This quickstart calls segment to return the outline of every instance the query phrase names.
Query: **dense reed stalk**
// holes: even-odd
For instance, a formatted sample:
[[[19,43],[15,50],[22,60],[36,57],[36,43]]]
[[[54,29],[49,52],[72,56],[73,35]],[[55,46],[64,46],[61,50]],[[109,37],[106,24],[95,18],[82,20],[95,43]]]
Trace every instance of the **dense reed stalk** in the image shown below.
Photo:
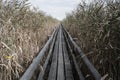
[[[42,47],[45,42],[47,39],[47,37],[53,30],[58,23],[58,20],[55,19],[49,16],[45,15],[45,13],[41,11],[39,11],[35,8],[30,5],[28,1],[29,0],[0,0],[0,80],[17,80],[22,74],[26,69]]]
[[[86,3],[84,2],[79,4],[76,9],[71,13],[67,14],[66,20],[65,18],[63,21],[63,23],[72,35],[73,36],[78,38],[78,42],[80,45],[83,51],[84,51],[91,61],[99,71],[102,75],[102,76],[106,77],[106,80],[119,80],[120,78],[120,40],[120,1],[118,0],[94,0],[90,3]]]

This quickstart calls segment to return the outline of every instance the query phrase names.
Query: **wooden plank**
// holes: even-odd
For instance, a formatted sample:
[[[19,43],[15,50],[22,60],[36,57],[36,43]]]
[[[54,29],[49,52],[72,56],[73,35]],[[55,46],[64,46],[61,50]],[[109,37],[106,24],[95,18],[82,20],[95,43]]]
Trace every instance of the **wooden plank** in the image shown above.
[[[44,64],[43,67],[43,71],[41,71],[38,77],[38,80],[45,80],[43,78],[48,65],[50,61],[50,59],[53,55],[53,51],[55,50],[53,50],[56,42],[55,42],[57,37],[58,31],[57,29],[57,34],[55,34],[55,36],[51,45],[51,47],[48,54],[47,59],[46,59]]]
[[[51,66],[48,78],[48,80],[56,80],[57,76],[57,66],[58,58],[58,54],[59,40],[59,33],[58,31],[57,39],[55,45],[55,47],[52,60]]]
[[[65,80],[64,73],[64,66],[63,59],[62,46],[62,41],[63,39],[62,38],[63,34],[62,36],[61,26],[60,28],[60,36],[59,41],[60,39],[59,44],[59,54],[58,63],[58,67],[57,80]]]
[[[87,67],[91,73],[95,80],[100,80],[101,79],[101,75],[100,74],[93,65],[88,59],[86,55],[82,52],[80,47],[75,43],[69,33],[64,29],[65,33],[65,35],[66,33],[69,39],[73,45],[75,49],[76,50],[77,50],[82,59],[82,60]]]
[[[67,37],[65,33],[64,33],[67,44],[70,51],[71,56],[72,56],[75,68],[79,77],[79,80],[85,80],[84,76],[82,75],[81,70],[80,70],[78,65],[75,59],[75,57],[72,53],[72,50]]]
[[[68,46],[65,45],[65,41],[63,41],[63,48],[64,58],[65,70],[65,80],[74,80],[73,73],[72,74],[72,69],[69,58],[68,53],[66,47]]]
[[[51,42],[52,42],[53,38],[56,33],[56,30],[55,30],[52,35],[51,37],[47,42],[43,48],[35,59],[34,59],[32,63],[23,75],[20,79],[21,80],[30,80],[32,77],[40,62],[40,61],[42,58],[44,54],[47,50],[48,49]]]

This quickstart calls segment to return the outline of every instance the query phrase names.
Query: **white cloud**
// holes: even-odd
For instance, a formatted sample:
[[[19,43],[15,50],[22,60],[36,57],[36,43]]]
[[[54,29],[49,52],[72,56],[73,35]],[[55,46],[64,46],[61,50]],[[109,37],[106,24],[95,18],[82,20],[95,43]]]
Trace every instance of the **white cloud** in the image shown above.
[[[75,9],[77,5],[78,5],[81,0],[30,0],[31,4],[35,6],[36,7],[37,7],[41,10],[47,13],[47,14],[52,16],[60,20],[63,20],[61,19],[65,18],[65,13],[70,12],[74,9]]]

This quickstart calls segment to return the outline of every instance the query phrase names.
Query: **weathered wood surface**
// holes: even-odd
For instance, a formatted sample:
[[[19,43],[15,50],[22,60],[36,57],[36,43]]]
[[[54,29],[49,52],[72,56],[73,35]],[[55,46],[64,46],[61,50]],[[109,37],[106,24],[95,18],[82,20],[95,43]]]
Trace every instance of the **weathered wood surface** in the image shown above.
[[[44,54],[47,50],[48,49],[51,42],[52,42],[53,38],[56,33],[55,31],[54,31],[51,37],[50,39],[49,37],[49,39],[45,45],[36,58],[35,57],[32,63],[23,75],[20,79],[21,80],[30,80],[32,77],[40,62]]]
[[[63,44],[63,48],[64,60],[65,72],[65,80],[74,80],[73,74],[72,71],[72,66],[71,66],[68,54],[67,47],[65,42],[65,38],[63,36],[63,41],[64,39],[62,46]]]
[[[48,78],[48,80],[56,80],[57,76],[57,66],[58,58],[58,54],[59,40],[59,36],[58,35],[60,34],[58,30],[58,32],[57,39],[55,45],[53,55],[51,66]]]
[[[101,79],[101,75],[99,73],[95,68],[90,62],[87,57],[81,50],[79,46],[74,42],[72,38],[69,34],[63,27],[61,24],[54,32],[47,42],[44,47],[38,55],[33,61],[32,63],[20,79],[21,80],[30,80],[32,77],[39,64],[46,52],[48,53],[45,59],[46,59],[43,65],[43,71],[40,72],[37,80],[86,80],[85,77],[85,76],[81,70],[80,65],[76,59],[75,54],[73,53],[78,53],[81,58],[83,62],[87,67],[92,75],[89,75],[93,77],[93,80],[99,80]]]
[[[55,40],[57,39],[57,34],[58,34],[58,32],[55,35],[54,39],[53,40],[52,44],[51,45],[47,58],[43,66],[43,71],[39,74],[38,80],[44,80],[43,76],[44,77],[45,71],[47,69],[47,67],[49,65],[50,59],[53,56],[53,52],[54,52],[54,47],[56,43],[55,43]],[[58,30],[57,30],[58,31]]]
[[[64,67],[63,56],[63,52],[62,45],[63,41],[62,37],[63,39],[62,31],[62,27],[60,27],[60,33],[59,38],[60,36],[59,41],[59,52],[58,63],[58,67],[57,80],[65,80],[64,73]]]
[[[65,35],[66,33],[68,37],[70,42],[68,43],[72,42],[71,43],[73,46],[76,51],[77,49],[77,51],[82,59],[82,60],[89,70],[93,76],[95,80],[100,80],[101,79],[101,75],[99,73],[92,64],[91,62],[90,64],[90,62],[85,54],[82,52],[80,47],[75,43],[69,33],[64,29]]]

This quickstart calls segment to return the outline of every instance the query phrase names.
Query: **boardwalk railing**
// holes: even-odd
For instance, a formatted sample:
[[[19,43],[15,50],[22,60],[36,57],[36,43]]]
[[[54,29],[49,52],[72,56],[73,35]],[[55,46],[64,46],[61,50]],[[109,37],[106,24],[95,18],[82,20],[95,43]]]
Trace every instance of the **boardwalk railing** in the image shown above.
[[[45,51],[46,52],[53,40],[53,39],[57,33],[57,29],[56,31],[54,31],[52,35],[47,42],[43,48],[38,55],[33,61],[32,63],[23,75],[20,79],[21,80],[30,80],[34,73],[37,68],[37,67],[39,64],[41,60],[44,55]]]
[[[45,57],[45,53],[48,53],[45,59],[45,61],[43,65],[42,64],[43,69],[39,74],[37,80],[99,80],[101,79],[101,75],[99,73],[95,68],[90,62],[87,57],[81,50],[79,46],[75,43],[69,33],[64,29],[62,25],[60,25],[54,32],[38,55],[33,61],[26,71],[20,79],[21,80],[31,80],[35,72],[35,71],[40,63],[43,57],[44,55]],[[87,78],[85,74],[84,70],[81,70],[80,65],[76,59],[76,54],[79,55],[82,61],[85,65],[88,70],[88,71],[90,74],[90,78]]]
[[[82,60],[87,67],[88,68],[95,79],[96,80],[100,80],[101,76],[99,73],[95,68],[90,62],[87,57],[81,50],[79,46],[75,43],[69,33],[64,29],[64,31],[67,37],[66,40],[68,39],[68,44],[71,43],[71,45],[72,45],[74,50],[77,51],[82,59]]]

